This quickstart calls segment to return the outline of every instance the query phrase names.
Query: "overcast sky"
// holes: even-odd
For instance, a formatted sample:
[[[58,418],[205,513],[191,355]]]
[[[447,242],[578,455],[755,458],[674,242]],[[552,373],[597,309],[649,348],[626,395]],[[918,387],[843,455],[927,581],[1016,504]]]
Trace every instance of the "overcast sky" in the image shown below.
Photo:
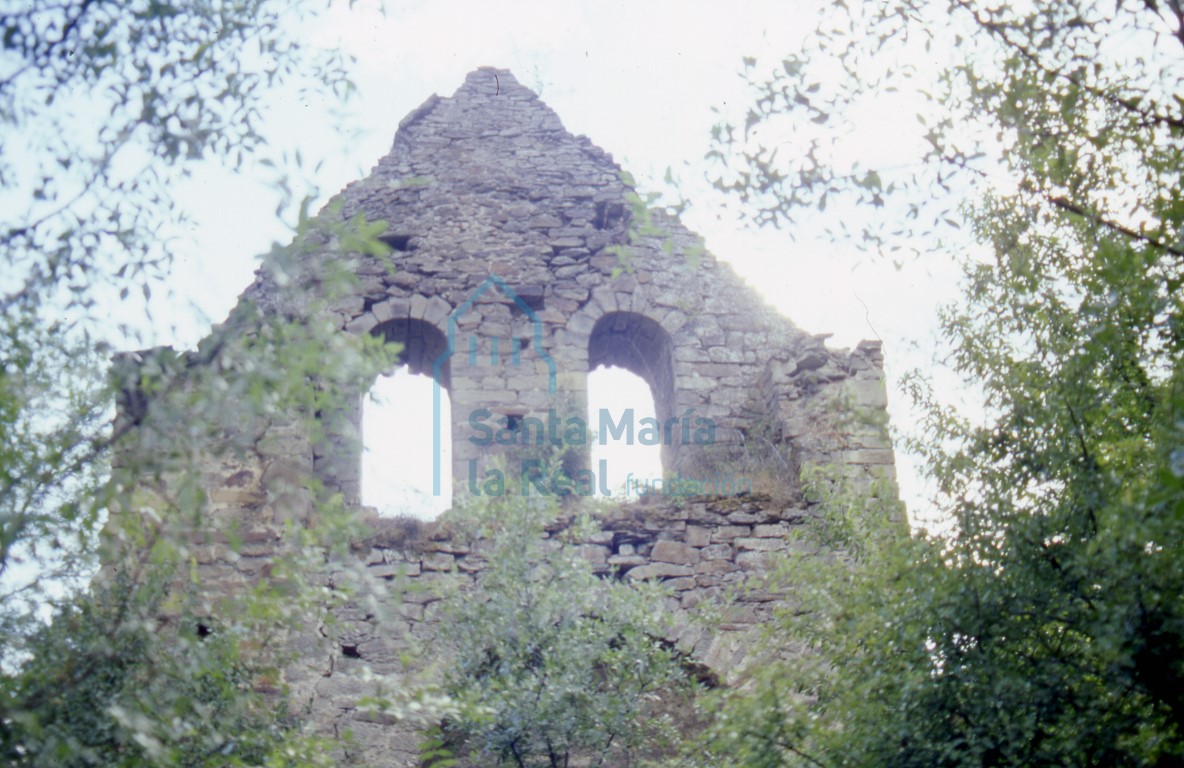
[[[364,175],[389,149],[398,121],[432,94],[451,95],[470,71],[485,64],[510,69],[522,83],[538,91],[572,133],[587,135],[645,184],[655,186],[668,167],[675,169],[695,206],[684,221],[705,237],[710,251],[730,263],[773,304],[807,332],[832,334],[831,347],[850,347],[863,338],[883,339],[890,380],[890,407],[897,422],[905,421],[901,395],[891,389],[905,369],[930,363],[936,307],[951,297],[956,273],[952,265],[913,265],[902,270],[859,256],[849,244],[829,242],[807,232],[796,243],[783,232],[745,232],[703,182],[703,159],[717,112],[742,108],[748,96],[739,74],[742,56],[757,56],[770,67],[812,31],[816,3],[791,0],[648,0],[641,2],[522,0],[500,4],[469,0],[391,1],[385,18],[362,1],[351,11],[344,2],[308,33],[322,46],[341,46],[358,59],[353,76],[361,94],[344,115],[323,100],[308,100],[295,91],[276,93],[268,115],[274,147],[300,151],[306,175],[315,185],[322,202],[350,181]],[[224,318],[272,241],[290,239],[275,215],[276,195],[263,171],[235,175],[210,169],[186,184],[183,199],[195,222],[189,242],[177,243],[176,299],[159,313],[154,342],[190,346],[213,322]],[[866,123],[848,141],[846,151],[868,162],[896,162],[919,138],[909,103],[884,99],[869,106]],[[911,509],[923,504],[911,465],[900,456],[901,484]],[[188,301],[207,322],[192,322],[181,309]],[[381,458],[388,465],[407,466],[413,455]]]

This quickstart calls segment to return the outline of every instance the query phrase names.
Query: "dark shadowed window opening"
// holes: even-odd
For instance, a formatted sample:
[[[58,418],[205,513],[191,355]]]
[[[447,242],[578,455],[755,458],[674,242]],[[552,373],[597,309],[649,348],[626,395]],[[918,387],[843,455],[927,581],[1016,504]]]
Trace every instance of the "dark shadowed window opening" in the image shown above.
[[[387,234],[377,238],[395,251],[402,252],[408,252],[413,250],[412,240],[412,236],[407,234]]]

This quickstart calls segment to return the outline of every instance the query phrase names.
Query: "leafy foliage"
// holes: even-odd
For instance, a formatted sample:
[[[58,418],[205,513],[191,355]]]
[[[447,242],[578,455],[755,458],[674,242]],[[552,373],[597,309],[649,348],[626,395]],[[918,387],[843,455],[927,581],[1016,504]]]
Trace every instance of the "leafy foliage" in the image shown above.
[[[22,638],[40,625],[43,601],[57,589],[77,588],[93,568],[94,535],[104,501],[103,488],[105,464],[98,440],[110,419],[99,357],[86,347],[63,341],[57,328],[39,322],[24,312],[15,312],[0,319],[6,324],[2,342],[6,350],[0,369],[0,638],[0,658],[20,650]]]
[[[0,287],[0,309],[34,305],[52,296],[71,305],[95,307],[97,283],[111,281],[115,289],[144,288],[155,270],[167,266],[168,252],[161,229],[182,215],[172,200],[172,184],[205,157],[241,165],[267,144],[261,132],[262,102],[267,88],[298,79],[345,97],[349,91],[345,60],[337,53],[309,47],[292,34],[297,20],[328,4],[246,0],[222,3],[118,2],[111,0],[76,0],[34,5],[11,0],[0,5],[3,57],[0,62],[0,177],[7,192],[0,232],[0,242],[8,268]]]
[[[5,720],[0,731],[0,747],[7,764],[15,766],[88,766],[177,765],[198,766],[328,764],[294,759],[309,747],[292,740],[293,718],[282,701],[262,693],[265,670],[242,649],[254,639],[193,624],[193,631],[164,631],[158,626],[163,592],[136,589],[124,581],[62,608],[53,625],[43,628],[34,639],[38,653],[4,687]]]
[[[95,338],[116,336],[114,308],[150,298],[152,281],[168,271],[169,234],[184,217],[172,197],[177,182],[203,161],[268,164],[260,107],[266,88],[299,83],[343,98],[351,89],[340,54],[307,46],[292,32],[329,3],[68,1],[57,3],[0,2],[0,176],[4,188],[0,212],[0,702],[0,737],[5,759],[15,765],[321,765],[324,746],[303,737],[274,670],[282,662],[284,633],[322,599],[314,577],[333,536],[340,542],[341,501],[308,477],[294,476],[278,491],[317,502],[322,527],[289,526],[284,558],[225,609],[216,627],[196,598],[195,540],[228,541],[228,558],[240,544],[233,529],[216,529],[199,479],[203,460],[246,450],[276,425],[318,436],[312,417],[324,402],[388,359],[391,350],[343,339],[327,322],[308,321],[322,306],[299,295],[312,283],[325,290],[317,301],[330,301],[349,280],[348,269],[309,269],[310,253],[331,243],[348,253],[387,251],[374,237],[382,226],[328,215],[315,226],[302,208],[294,245],[270,253],[264,268],[292,292],[283,311],[246,305],[193,354],[156,350],[107,376],[109,347]],[[102,577],[87,591],[101,543],[108,558]],[[119,396],[124,417],[111,427],[111,402]],[[198,638],[198,625],[214,633]]]
[[[625,583],[597,578],[575,545],[545,534],[557,511],[541,499],[507,496],[473,511],[492,534],[488,570],[482,573],[474,592],[460,595],[448,623],[456,657],[446,676],[445,690],[457,701],[458,713],[443,725],[443,744],[486,765],[563,767],[578,759],[593,765],[620,765],[627,755],[656,744],[664,726],[651,707],[663,695],[672,695],[682,679],[674,654],[661,642],[664,626],[661,595],[655,585]],[[578,520],[568,534],[578,537],[581,527]]]
[[[0,577],[4,642],[18,646],[25,632],[37,629],[40,606],[91,572],[95,530],[105,505],[104,466],[113,437],[106,433],[111,395],[105,376],[107,346],[93,337],[113,336],[111,302],[130,302],[133,295],[149,297],[151,281],[168,269],[167,232],[184,217],[171,198],[175,182],[206,157],[240,165],[266,146],[260,123],[261,88],[299,80],[344,95],[349,86],[339,54],[308,48],[290,35],[296,19],[319,8],[272,2],[196,3],[125,3],[100,0],[73,0],[52,4],[0,3],[0,175],[4,189],[0,217],[0,416]]]
[[[802,612],[784,618],[784,629],[813,643],[819,661],[757,671],[751,696],[736,696],[713,733],[715,753],[739,765],[947,766],[1020,765],[1138,766],[1179,764],[1184,757],[1180,690],[1184,679],[1184,552],[1179,551],[1184,517],[1184,235],[1179,172],[1184,165],[1183,10],[1178,2],[1113,5],[1087,2],[1006,6],[905,1],[835,10],[814,50],[789,56],[782,71],[763,82],[748,131],[780,117],[796,120],[840,115],[868,89],[919,82],[919,70],[898,67],[912,44],[956,58],[920,104],[926,147],[906,170],[837,168],[818,148],[788,160],[754,144],[732,154],[736,175],[722,182],[758,203],[757,220],[784,223],[830,199],[905,212],[890,227],[865,231],[862,241],[878,251],[936,240],[948,217],[990,248],[992,260],[967,260],[964,299],[940,317],[953,368],[986,397],[982,412],[963,413],[941,402],[918,374],[907,385],[927,414],[911,445],[926,455],[952,532],[900,541],[854,530],[848,560],[817,571],[794,567],[791,583],[804,585]],[[812,86],[826,55],[847,67],[838,85]],[[929,189],[953,190],[948,209],[927,220]]]

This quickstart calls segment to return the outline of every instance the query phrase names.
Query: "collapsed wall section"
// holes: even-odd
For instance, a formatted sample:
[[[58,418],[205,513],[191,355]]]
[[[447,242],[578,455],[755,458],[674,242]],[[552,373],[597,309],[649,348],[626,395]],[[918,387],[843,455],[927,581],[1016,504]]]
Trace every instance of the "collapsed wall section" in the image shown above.
[[[408,343],[408,334],[391,333],[392,326],[418,326],[437,339],[431,360],[416,351],[412,368],[436,377],[453,405],[451,423],[439,425],[451,438],[456,493],[465,494],[463,479],[482,472],[504,448],[481,443],[473,425],[512,426],[528,418],[586,417],[587,374],[598,365],[622,366],[648,382],[662,423],[674,418],[714,427],[710,435],[675,428],[662,442],[664,471],[702,474],[727,463],[720,457],[753,452],[754,422],[769,422],[759,440],[811,437],[804,431],[781,433],[785,421],[799,426],[808,415],[784,404],[794,400],[804,411],[845,410],[848,394],[860,405],[882,407],[883,396],[870,392],[881,369],[878,354],[834,352],[778,314],[674,217],[648,208],[608,154],[566,131],[556,115],[507,71],[485,68],[473,72],[451,98],[433,97],[401,123],[392,150],[366,178],[347,187],[321,215],[386,222],[390,255],[343,254],[327,249],[305,255],[302,270],[313,274],[325,260],[347,262],[358,283],[331,306],[333,320],[344,332]],[[324,450],[352,466],[364,385],[333,413],[325,413],[339,439]],[[243,298],[275,311],[300,315],[303,301],[263,271]],[[810,452],[823,461],[843,461],[837,441],[818,440]],[[356,481],[326,474],[326,481],[356,499]],[[867,464],[890,472],[891,457]],[[587,465],[586,446],[575,464]]]
[[[854,351],[832,350],[779,315],[671,215],[647,209],[618,165],[586,139],[568,134],[555,114],[503,69],[474,71],[451,99],[432,98],[402,122],[391,151],[367,178],[349,186],[321,212],[322,222],[385,221],[388,254],[346,252],[332,235],[294,252],[288,264],[266,263],[225,326],[188,356],[159,350],[124,359],[117,373],[124,394],[117,429],[127,438],[118,462],[125,473],[178,449],[197,468],[204,517],[189,524],[194,587],[205,611],[216,618],[221,597],[270,578],[271,565],[287,555],[292,529],[316,527],[325,504],[341,504],[359,519],[360,403],[375,378],[338,371],[334,338],[374,338],[401,345],[400,362],[433,378],[452,400],[453,477],[459,481],[513,456],[507,447],[474,442],[474,413],[508,429],[527,420],[586,416],[588,373],[601,364],[629,369],[649,384],[661,423],[678,422],[662,445],[668,496],[648,503],[623,505],[600,520],[600,530],[580,545],[591,566],[606,577],[660,579],[672,590],[665,609],[687,619],[671,641],[725,680],[743,665],[752,633],[785,596],[757,589],[733,596],[731,588],[764,575],[769,556],[795,550],[810,512],[800,490],[804,467],[827,467],[890,500],[896,496],[880,344],[864,341]],[[469,585],[482,572],[482,544],[460,544],[443,527],[429,528],[413,541],[388,537],[392,523],[378,521],[357,542],[357,557],[324,580],[351,579],[383,609],[354,602],[290,640],[303,660],[289,668],[287,681],[321,729],[359,734],[354,763],[397,766],[413,759],[415,731],[360,703],[376,691],[370,674],[402,676],[406,638],[427,641],[441,630],[433,614],[443,589]],[[309,396],[293,411],[252,412],[230,392],[206,401],[189,397],[190,380],[225,363],[230,377],[262,322],[325,327],[324,369],[301,383],[311,392],[333,391],[331,398]],[[323,277],[331,267],[349,275],[346,291],[326,297]],[[699,605],[713,605],[724,619],[708,627],[688,620]],[[587,466],[587,446],[559,446],[567,457],[570,471]],[[176,474],[138,480],[167,496]],[[437,450],[430,434],[399,436],[424,451]],[[121,514],[139,514],[150,499],[139,498]],[[283,366],[281,351],[258,366]],[[707,483],[726,476],[728,488]]]
[[[346,750],[350,764],[381,766],[417,766],[418,747],[432,722],[418,722],[399,706],[402,717],[386,711],[378,701],[395,700],[449,666],[448,616],[440,609],[449,598],[472,587],[489,565],[492,541],[462,536],[446,522],[422,523],[406,519],[375,520],[371,533],[352,542],[357,561],[341,564],[327,576],[335,589],[348,590],[351,596],[305,643],[305,660],[289,669],[287,679],[322,732],[354,735]],[[760,660],[760,627],[793,598],[768,580],[774,558],[792,551],[813,551],[804,527],[813,515],[805,504],[758,495],[653,500],[616,509],[598,519],[598,529],[573,543],[595,573],[604,578],[661,581],[669,590],[662,609],[675,626],[668,640],[695,666],[722,684],[732,683],[746,664]],[[565,541],[571,518],[560,518],[548,527],[548,538]]]

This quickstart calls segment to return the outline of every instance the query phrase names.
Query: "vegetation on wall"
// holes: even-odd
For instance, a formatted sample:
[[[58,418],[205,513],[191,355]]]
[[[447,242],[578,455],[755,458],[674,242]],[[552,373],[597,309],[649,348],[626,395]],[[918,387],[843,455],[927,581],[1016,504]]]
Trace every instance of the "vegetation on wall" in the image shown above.
[[[877,524],[889,514],[815,484],[819,545],[841,551],[833,561],[791,558],[784,577],[798,600],[773,629],[773,651],[789,657],[754,668],[746,686],[722,697],[693,764],[753,766],[1169,766],[1184,762],[1184,214],[1180,174],[1184,164],[1184,8],[1179,1],[991,5],[965,0],[896,0],[828,6],[820,31],[771,70],[747,63],[756,98],[742,121],[717,127],[718,186],[736,194],[758,225],[794,225],[808,212],[872,212],[853,239],[892,259],[912,249],[926,258],[963,258],[964,299],[940,316],[951,365],[985,398],[982,412],[960,412],[940,402],[919,375],[907,384],[926,415],[912,446],[926,456],[950,532],[902,537]],[[248,337],[219,332],[195,356],[153,355],[127,385],[157,397],[112,431],[106,349],[92,337],[113,302],[144,296],[168,262],[163,232],[178,221],[172,185],[204,158],[247,166],[266,148],[258,116],[263,89],[296,77],[342,97],[349,91],[338,56],[300,47],[284,31],[291,4],[272,2],[183,3],[80,0],[49,5],[0,4],[0,175],[7,195],[0,221],[0,751],[11,765],[319,765],[327,760],[324,745],[302,738],[277,676],[284,632],[324,596],[309,583],[330,542],[350,540],[333,523],[342,501],[300,475],[278,490],[317,503],[319,526],[288,525],[290,553],[216,625],[177,587],[193,581],[193,542],[208,503],[194,468],[210,435],[240,434],[243,450],[283,413],[309,415],[389,360],[377,345],[352,344],[328,325],[269,321]],[[456,617],[458,662],[446,684],[456,706],[436,746],[509,765],[561,765],[577,754],[599,760],[650,743],[649,697],[677,678],[651,592],[597,579],[571,548],[543,546],[541,510],[497,502],[499,557]],[[847,164],[835,150],[856,112],[879,97],[915,106],[925,131],[915,162],[881,168]],[[302,273],[309,229],[304,219],[294,247],[273,252],[266,266],[295,288],[314,283],[330,298],[349,273]],[[381,226],[357,220],[319,231],[344,251],[382,251]],[[88,590],[103,525],[127,557]],[[988,258],[967,258],[942,245],[985,245]],[[776,131],[794,137],[790,147],[763,143]],[[123,429],[148,423],[133,446]],[[111,475],[113,450],[124,451],[122,470]],[[932,79],[932,60],[955,62]]]
[[[212,437],[234,434],[248,442],[281,414],[311,414],[336,388],[386,361],[376,345],[348,344],[328,327],[273,317],[245,337],[228,325],[190,356],[150,353],[108,381],[110,326],[168,270],[167,235],[183,218],[172,197],[177,182],[206,159],[244,168],[272,154],[261,128],[260,106],[267,87],[295,81],[340,97],[349,92],[342,59],[335,53],[301,46],[290,34],[293,15],[320,13],[328,6],[251,0],[233,3],[85,2],[0,4],[0,171],[6,202],[0,215],[0,562],[0,755],[11,765],[320,765],[328,758],[322,744],[303,738],[276,674],[285,630],[322,597],[310,578],[335,527],[330,513],[321,531],[291,529],[290,553],[214,623],[184,586],[196,581],[197,536],[226,545],[229,557],[241,543],[233,530],[213,530],[197,466]],[[296,289],[310,281],[326,286],[330,298],[349,278],[347,272],[303,275],[295,267],[312,243],[303,215],[293,246],[273,252],[265,263]],[[319,229],[347,251],[384,250],[374,226],[355,221]],[[295,477],[283,491],[309,494],[326,514],[340,505],[307,478]],[[123,403],[126,419],[112,427],[112,404],[120,390],[133,395]],[[109,569],[90,587],[100,545],[107,547]],[[331,371],[314,390],[307,382],[327,364]]]
[[[254,765],[297,766],[332,765],[328,748],[312,740],[295,737],[300,722],[283,699],[269,694],[277,674],[243,649],[257,641],[235,626],[216,627],[194,624],[191,631],[163,631],[158,625],[159,604],[149,600],[146,586],[121,582],[94,590],[60,607],[52,623],[37,631],[30,640],[36,649],[31,658],[6,680],[6,720],[0,728],[0,752],[6,765],[55,767],[165,765],[205,766]]]
[[[475,590],[456,596],[448,611],[448,650],[455,658],[445,673],[444,689],[455,704],[455,714],[446,719],[433,746],[445,748],[444,753],[484,766],[546,766],[630,764],[674,735],[667,719],[659,715],[661,698],[675,696],[686,684],[674,653],[663,641],[669,629],[662,589],[655,583],[629,583],[597,576],[574,542],[592,531],[590,521],[567,521],[566,528],[548,537],[548,527],[554,530],[559,509],[551,498],[507,496],[475,504],[463,512],[487,535],[489,567],[479,576]]]

